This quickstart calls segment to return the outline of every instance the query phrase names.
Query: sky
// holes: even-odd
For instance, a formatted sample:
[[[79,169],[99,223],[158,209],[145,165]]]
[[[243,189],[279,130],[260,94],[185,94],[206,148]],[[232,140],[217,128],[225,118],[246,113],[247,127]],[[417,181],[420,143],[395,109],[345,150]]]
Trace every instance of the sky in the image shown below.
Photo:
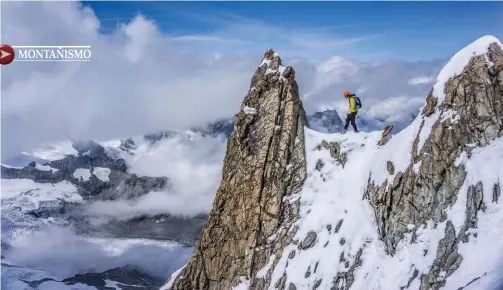
[[[231,49],[255,49],[262,50],[265,45],[291,50],[291,54],[298,56],[306,53],[311,58],[324,58],[334,55],[356,58],[363,61],[380,61],[388,59],[396,59],[414,61],[442,58],[482,35],[491,34],[499,38],[503,37],[503,2],[353,2],[280,2],[152,2],[148,3],[128,2],[83,2],[91,7],[104,24],[101,30],[105,32],[113,28],[118,20],[128,20],[141,13],[153,18],[165,34],[174,37],[178,37],[180,42],[189,42],[212,46],[225,46]],[[251,26],[262,26],[290,32],[285,34],[283,38],[275,39],[277,35],[264,31],[264,35],[255,35],[251,39],[245,30]],[[310,40],[300,36],[308,34],[319,36]],[[453,33],[454,29],[464,33]],[[239,29],[243,34],[237,33]]]
[[[383,123],[406,124],[422,105],[441,68],[454,53],[483,35],[492,34],[502,39],[503,3],[453,2],[314,2],[83,2],[49,2],[2,2],[2,42],[14,45],[92,45],[92,61],[85,63],[51,63],[15,62],[1,68],[2,87],[1,92],[2,160],[43,145],[63,140],[112,139],[170,129],[181,130],[236,114],[250,86],[250,80],[266,49],[272,48],[281,55],[284,65],[292,65],[295,70],[301,98],[308,113],[326,109],[336,109],[344,120],[347,103],[341,96],[342,91],[347,89],[358,93],[363,103],[360,115]]]

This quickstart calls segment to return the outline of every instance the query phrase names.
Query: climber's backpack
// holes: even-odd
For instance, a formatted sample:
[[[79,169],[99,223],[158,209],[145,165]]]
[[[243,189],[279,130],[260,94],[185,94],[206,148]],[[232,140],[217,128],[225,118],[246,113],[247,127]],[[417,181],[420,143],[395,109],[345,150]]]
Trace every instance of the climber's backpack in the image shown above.
[[[359,109],[362,107],[361,101],[359,97],[355,96],[354,96],[356,108]]]

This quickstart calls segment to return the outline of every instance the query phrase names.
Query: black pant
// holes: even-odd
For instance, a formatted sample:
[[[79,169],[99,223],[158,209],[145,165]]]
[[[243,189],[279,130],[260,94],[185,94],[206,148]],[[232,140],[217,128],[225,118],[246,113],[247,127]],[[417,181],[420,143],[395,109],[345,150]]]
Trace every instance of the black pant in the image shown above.
[[[346,123],[345,122],[344,130],[347,130],[350,122],[355,132],[358,132],[355,121],[357,112],[352,112],[354,113],[347,114]]]

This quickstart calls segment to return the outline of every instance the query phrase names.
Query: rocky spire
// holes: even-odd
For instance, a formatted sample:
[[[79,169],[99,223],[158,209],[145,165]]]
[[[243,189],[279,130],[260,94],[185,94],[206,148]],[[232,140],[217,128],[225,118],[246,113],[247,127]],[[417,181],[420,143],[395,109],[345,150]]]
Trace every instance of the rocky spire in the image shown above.
[[[241,106],[241,111],[235,115],[234,133],[228,141],[221,182],[217,192],[209,219],[202,233],[189,262],[176,276],[172,277],[166,287],[167,289],[182,290],[207,289],[211,290],[230,289],[240,283],[250,284],[250,289],[262,289],[270,283],[270,273],[257,273],[267,264],[276,262],[275,255],[281,255],[283,246],[291,242],[293,232],[289,231],[298,217],[298,199],[290,203],[288,197],[300,192],[306,177],[306,167],[304,141],[304,128],[307,124],[306,115],[300,98],[293,67],[283,67],[279,55],[272,50],[268,50],[252,78],[250,89]]]
[[[398,244],[412,228],[419,229],[430,219],[436,224],[446,221],[445,234],[438,247],[435,259],[429,273],[418,277],[421,282],[420,290],[440,289],[448,278],[459,266],[464,258],[458,253],[458,245],[472,239],[469,229],[477,227],[477,213],[485,208],[483,195],[495,195],[495,203],[500,192],[500,184],[490,184],[491,188],[482,188],[481,182],[462,190],[467,174],[465,167],[458,160],[464,153],[469,156],[474,148],[487,146],[491,141],[503,135],[503,50],[500,42],[495,37],[487,36],[478,40],[455,55],[444,68],[437,79],[437,83],[427,97],[422,113],[404,134],[410,134],[415,140],[410,149],[410,158],[404,167],[390,172],[384,183],[376,177],[379,170],[387,171],[385,167],[374,170],[366,192],[375,211],[380,237],[384,242],[389,254],[395,255]],[[449,219],[447,215],[448,208],[454,204],[458,198],[466,199],[465,218],[461,223]],[[404,163],[397,160],[388,160],[388,164],[394,167],[393,162]]]

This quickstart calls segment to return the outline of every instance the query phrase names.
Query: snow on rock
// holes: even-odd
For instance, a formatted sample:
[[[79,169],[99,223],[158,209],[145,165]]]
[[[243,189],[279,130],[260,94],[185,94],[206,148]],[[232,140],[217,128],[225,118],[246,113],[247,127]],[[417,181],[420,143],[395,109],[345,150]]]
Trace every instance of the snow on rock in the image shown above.
[[[433,125],[441,118],[442,121],[451,120],[451,122],[455,122],[459,119],[459,115],[454,111],[449,109],[444,111],[437,109],[432,115],[426,116],[419,114],[409,126],[391,138],[388,145],[382,150],[379,155],[374,157],[374,165],[371,172],[373,180],[378,184],[388,180],[388,184],[392,182],[397,172],[404,172],[410,162],[412,149],[415,139],[419,134],[419,141],[417,145],[417,152],[421,151],[427,139],[431,135]],[[496,38],[492,36],[483,36],[454,55],[437,76],[436,83],[433,88],[433,94],[437,99],[437,107],[441,105],[445,98],[445,83],[452,77],[461,74],[468,63],[473,56],[487,54],[489,45],[495,42],[501,46],[501,42]],[[391,161],[395,166],[395,174],[391,176],[381,169],[386,167],[386,161]],[[424,110],[424,107],[419,110]]]
[[[462,73],[465,67],[473,56],[484,55],[488,53],[489,44],[496,43],[503,48],[503,46],[499,40],[493,36],[487,35],[478,39],[472,43],[461,50],[453,56],[440,72],[437,78],[436,83],[434,86],[434,96],[436,96],[438,100],[437,105],[439,105],[445,100],[444,87],[445,83],[452,77],[454,77]]]
[[[497,269],[501,268],[503,257],[501,250],[503,247],[503,209],[501,204],[493,202],[495,197],[492,193],[496,185],[501,183],[503,179],[503,137],[501,137],[491,142],[488,146],[480,148],[475,148],[469,159],[465,153],[459,158],[459,162],[464,165],[467,172],[467,176],[464,183],[459,191],[458,199],[448,212],[449,219],[452,221],[457,232],[461,229],[466,219],[465,214],[467,202],[467,193],[470,186],[477,186],[479,183],[484,190],[483,198],[484,210],[477,213],[477,228],[469,231],[476,235],[476,239],[471,239],[466,243],[460,243],[458,251],[462,253],[463,260],[458,269],[447,279],[445,289],[458,289],[469,283],[471,279],[484,276],[488,269]]]
[[[91,176],[91,174],[90,169],[82,168],[77,168],[73,174],[74,177],[80,180],[81,178],[85,181],[89,180]]]
[[[312,289],[316,284],[318,289],[328,289],[345,281],[334,281],[338,273],[351,272],[355,281],[352,289],[399,289],[397,277],[402,277],[408,272],[412,263],[423,263],[425,267],[434,257],[434,251],[423,258],[423,249],[428,249],[429,241],[433,244],[442,237],[442,229],[438,228],[439,235],[424,237],[424,242],[417,244],[414,248],[404,248],[403,255],[414,249],[417,254],[411,257],[399,259],[386,256],[385,250],[378,238],[378,231],[374,219],[374,213],[368,202],[362,199],[372,165],[371,161],[379,148],[377,144],[381,136],[380,132],[335,134],[327,135],[306,129],[306,147],[308,176],[303,191],[299,194],[301,205],[297,231],[294,240],[305,241],[308,236],[316,236],[308,249],[300,249],[295,243],[285,247],[281,256],[274,269],[269,289],[274,289],[274,284],[286,273],[286,285],[294,284],[297,289]],[[333,160],[328,150],[320,150],[316,148],[323,140],[338,143],[348,157],[344,167]],[[360,269],[354,270],[361,260],[365,260]],[[316,169],[320,159],[324,165],[320,170]],[[369,288],[369,285],[379,285],[383,288]]]
[[[93,174],[99,179],[105,182],[109,182],[110,181],[109,177],[111,170],[108,168],[99,167],[95,167],[93,171]]]
[[[250,281],[245,277],[241,277],[240,279],[240,283],[236,286],[231,289],[233,290],[248,290],[250,287]]]
[[[372,290],[409,288],[407,289],[419,289],[420,279],[408,280],[415,275],[420,276],[429,272],[436,257],[438,245],[445,236],[447,222],[434,224],[432,220],[419,227],[413,235],[416,225],[408,224],[409,233],[399,242],[395,256],[389,255],[379,237],[373,209],[366,200],[362,198],[376,156],[382,155],[385,148],[377,146],[380,136],[379,132],[367,133],[351,133],[326,135],[306,129],[306,143],[308,175],[303,191],[297,196],[301,201],[300,218],[297,224],[298,228],[294,240],[300,241],[300,245],[310,236],[314,237],[306,249],[293,243],[284,248],[280,258],[274,268],[269,289],[275,289],[274,284],[286,275],[285,285],[293,284],[298,289],[333,289],[334,285],[342,288],[344,284],[351,289],[367,289]],[[461,266],[447,281],[448,289],[457,289],[467,284],[471,279],[481,276],[488,269],[497,267],[502,260],[503,256],[499,251],[503,246],[503,209],[497,204],[492,202],[493,195],[484,195],[484,203],[489,206],[478,218],[481,226],[474,231],[478,236],[476,240],[460,244],[460,251],[464,257]],[[459,162],[467,167],[468,177],[460,192],[466,193],[468,188],[481,180],[484,188],[492,189],[503,177],[503,137],[486,147],[474,149],[471,159],[463,156]],[[323,140],[338,143],[347,156],[347,161],[344,166],[338,164],[332,159],[328,150],[320,150],[316,148]],[[449,217],[456,224],[456,232],[465,220],[466,195],[460,194],[460,198],[449,211]],[[392,143],[385,146],[397,149]],[[319,160],[324,164],[320,169]]]
[[[259,67],[261,67],[265,64],[269,67],[272,61],[273,60],[269,60],[264,58],[261,63]]]
[[[273,264],[274,261],[276,257],[277,256],[273,255],[269,257],[269,261],[268,262],[262,269],[258,271],[256,276],[257,278],[261,278],[265,277]],[[271,238],[270,240],[272,240]]]
[[[382,147],[378,154],[371,156],[372,160],[371,177],[376,183],[381,184],[387,180],[388,184],[392,182],[397,172],[403,172],[408,166],[410,162],[414,140],[421,128],[421,124],[422,120],[420,118],[416,118],[409,126],[392,137],[384,147]],[[386,167],[387,161],[391,161],[394,165],[395,169],[395,175],[389,175],[385,169]]]
[[[173,283],[180,273],[180,272],[185,268],[186,264],[179,269],[172,273],[166,284],[158,290],[169,290],[172,286]],[[180,280],[183,277],[179,277]]]
[[[432,96],[437,99],[436,106],[437,108],[442,105],[446,97],[445,92],[445,85],[450,79],[461,74],[471,59],[475,56],[486,55],[486,61],[488,61],[487,55],[489,47],[492,43],[496,43],[500,46],[503,47],[503,46],[499,40],[493,36],[485,36],[478,39],[455,54],[443,68],[437,77],[435,85],[433,87]],[[424,120],[420,133],[418,147],[418,152],[422,149],[426,140],[431,134],[431,130],[434,124],[441,118],[444,120],[448,118],[455,113],[449,110],[447,111],[443,111],[438,109],[430,116],[425,116],[421,113],[415,118]]]
[[[244,109],[243,109],[246,114],[255,114],[257,113],[257,109],[246,106],[245,105]]]
[[[35,168],[42,171],[50,171],[57,172],[58,170],[59,169],[52,168],[49,166],[44,166],[37,163],[36,164]]]

